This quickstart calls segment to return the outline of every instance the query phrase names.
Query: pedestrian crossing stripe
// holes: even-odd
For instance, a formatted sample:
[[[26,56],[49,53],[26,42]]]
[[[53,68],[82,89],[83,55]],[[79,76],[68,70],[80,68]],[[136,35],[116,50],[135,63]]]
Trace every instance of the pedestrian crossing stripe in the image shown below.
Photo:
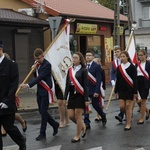
[[[60,150],[61,149],[61,145],[58,146],[56,146],[47,148],[37,149],[40,150]]]
[[[37,150],[60,150],[61,149],[61,145],[57,146],[45,148],[39,149]],[[8,146],[3,148],[3,150],[18,150],[19,147],[16,145],[11,145],[13,146]]]
[[[89,150],[102,150],[102,147],[94,147],[96,148],[86,149]]]
[[[3,150],[18,150],[19,147],[17,145],[13,145],[11,146],[3,147]]]
[[[142,148],[134,149],[137,150],[145,150],[143,147]]]

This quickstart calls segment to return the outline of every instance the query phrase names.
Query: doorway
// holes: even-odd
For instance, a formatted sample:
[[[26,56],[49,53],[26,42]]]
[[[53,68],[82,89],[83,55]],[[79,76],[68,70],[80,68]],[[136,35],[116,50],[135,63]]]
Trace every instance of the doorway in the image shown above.
[[[85,57],[85,54],[87,50],[87,40],[86,36],[80,36],[80,51]]]

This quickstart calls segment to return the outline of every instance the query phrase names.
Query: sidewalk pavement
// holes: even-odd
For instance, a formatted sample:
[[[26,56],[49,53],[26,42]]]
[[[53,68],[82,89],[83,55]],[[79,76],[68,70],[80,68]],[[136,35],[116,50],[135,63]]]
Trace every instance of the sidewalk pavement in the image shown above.
[[[18,97],[19,95],[20,101],[20,108],[19,106],[18,111],[30,111],[37,110],[38,106],[37,107],[36,96],[36,88],[34,87],[35,88],[27,89],[23,89],[20,91]],[[111,85],[107,85],[106,87],[105,96],[105,101],[108,101],[109,99],[110,94],[112,90],[112,86]],[[50,107],[58,107],[57,103],[57,99],[54,104],[50,104]],[[115,100],[116,98],[114,94],[113,93],[112,100]]]

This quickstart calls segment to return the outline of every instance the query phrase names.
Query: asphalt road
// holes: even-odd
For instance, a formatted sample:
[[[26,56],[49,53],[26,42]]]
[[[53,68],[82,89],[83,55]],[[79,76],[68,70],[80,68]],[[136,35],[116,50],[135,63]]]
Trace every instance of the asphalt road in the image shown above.
[[[71,139],[74,137],[75,133],[75,126],[70,120],[70,124],[67,127],[59,129],[59,133],[54,137],[52,134],[53,130],[51,126],[47,125],[47,137],[46,141],[35,141],[35,137],[38,136],[40,124],[40,117],[38,112],[37,111],[31,112],[22,112],[21,114],[23,118],[27,121],[28,127],[26,133],[22,133],[26,136],[27,140],[27,149],[30,150],[150,150],[150,133],[150,118],[147,122],[146,120],[143,125],[137,125],[137,121],[138,121],[140,114],[137,112],[138,108],[136,104],[133,115],[132,123],[132,127],[130,131],[124,131],[125,123],[125,122],[121,123],[121,124],[114,118],[118,113],[119,110],[117,101],[112,101],[108,110],[106,111],[107,115],[107,119],[108,121],[106,127],[102,126],[101,122],[97,123],[95,123],[94,118],[96,114],[94,110],[93,109],[93,113],[90,115],[91,123],[91,129],[87,131],[87,136],[78,143],[71,143]],[[16,150],[16,148],[15,143],[11,140],[9,136],[7,136],[3,138],[3,142],[5,149],[3,150]],[[21,126],[17,121],[16,124],[19,128],[21,131]],[[150,102],[148,102],[148,105],[150,109]]]

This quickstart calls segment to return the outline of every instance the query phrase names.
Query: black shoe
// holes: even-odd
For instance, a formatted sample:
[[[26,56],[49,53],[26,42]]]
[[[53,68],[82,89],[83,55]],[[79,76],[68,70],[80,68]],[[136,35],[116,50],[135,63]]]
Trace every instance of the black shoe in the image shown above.
[[[105,126],[107,122],[106,115],[104,115],[106,116],[102,118],[102,125]]]
[[[91,128],[90,124],[85,124],[86,126],[86,130],[91,129]]]
[[[95,122],[99,122],[103,120],[100,118],[95,118]]]
[[[120,122],[122,122],[124,120],[120,117],[122,116],[115,116],[115,120],[116,119]]]
[[[146,115],[145,119],[148,120],[149,119],[149,115],[150,114]]]
[[[47,139],[46,138],[46,136],[40,134],[37,138],[36,136],[36,141],[39,141]]]
[[[141,125],[144,124],[144,120],[143,122],[139,122],[138,120],[137,125]]]
[[[131,130],[131,126],[130,128],[126,128],[125,126],[124,131],[128,131]]]
[[[2,134],[2,138],[3,137],[7,136],[7,133],[3,133],[5,134]]]
[[[53,130],[53,136],[54,136],[58,133],[59,123],[53,128],[54,132]]]
[[[150,111],[149,109],[148,114],[147,113],[145,119],[148,120],[149,119]]]
[[[22,132],[26,132],[27,128],[27,123],[25,119],[24,123],[25,121],[25,128],[21,129],[24,131]]]
[[[72,139],[71,142],[72,143],[80,142],[80,137],[78,140]]]
[[[86,135],[86,130],[88,129],[85,129],[83,133],[82,132],[81,136],[83,139]]]

